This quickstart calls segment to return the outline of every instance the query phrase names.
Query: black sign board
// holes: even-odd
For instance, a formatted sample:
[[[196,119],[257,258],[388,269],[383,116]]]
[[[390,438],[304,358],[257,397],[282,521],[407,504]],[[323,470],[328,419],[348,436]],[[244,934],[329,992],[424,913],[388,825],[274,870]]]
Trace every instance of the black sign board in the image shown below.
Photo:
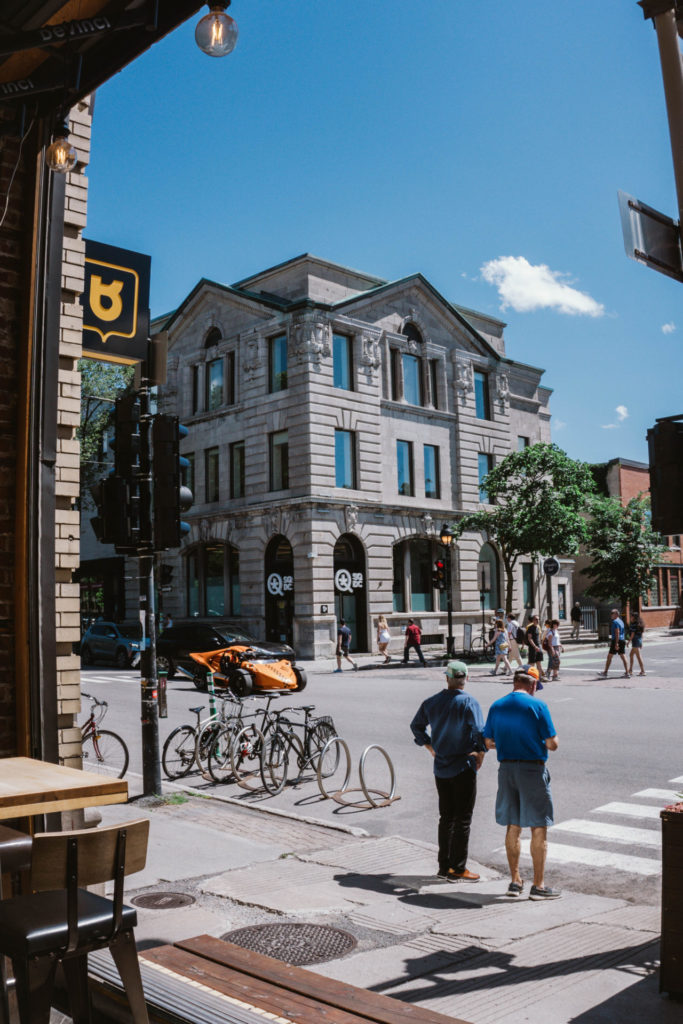
[[[87,240],[85,259],[85,284],[82,299],[83,311],[83,355],[106,361],[130,364],[146,360],[149,329],[149,296],[151,265],[150,256]]]
[[[683,254],[681,249],[680,226],[676,221],[621,191],[618,193],[625,250],[629,257],[679,281],[683,281]]]
[[[548,576],[552,576],[558,573],[560,569],[560,563],[553,555],[544,560],[543,568],[544,573]]]

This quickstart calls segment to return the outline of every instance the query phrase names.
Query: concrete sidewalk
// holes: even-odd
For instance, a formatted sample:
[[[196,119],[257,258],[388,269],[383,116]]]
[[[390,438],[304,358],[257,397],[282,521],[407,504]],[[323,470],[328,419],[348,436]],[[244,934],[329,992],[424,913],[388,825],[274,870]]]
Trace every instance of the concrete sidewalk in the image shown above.
[[[147,947],[204,933],[219,936],[249,924],[292,921],[329,924],[352,934],[358,942],[353,953],[309,969],[479,1024],[589,1024],[646,1021],[650,1024],[681,1024],[683,1005],[658,994],[659,910],[622,900],[565,892],[562,898],[546,903],[506,898],[507,880],[488,868],[469,864],[483,876],[478,884],[446,884],[435,877],[436,846],[395,836],[377,838],[360,829],[348,829],[215,799],[191,796],[181,804],[151,801],[102,808],[104,824],[148,815],[152,823],[148,863],[145,871],[129,879],[128,899],[143,892],[178,892],[194,898],[194,904],[177,909],[139,910],[138,941]],[[373,810],[367,817],[368,831],[372,826]]]

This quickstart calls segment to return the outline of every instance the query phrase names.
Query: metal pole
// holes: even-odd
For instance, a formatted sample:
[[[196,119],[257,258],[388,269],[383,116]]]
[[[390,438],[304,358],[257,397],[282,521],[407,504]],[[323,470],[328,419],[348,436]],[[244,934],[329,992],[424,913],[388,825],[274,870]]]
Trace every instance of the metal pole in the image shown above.
[[[453,630],[452,613],[453,609],[452,592],[452,557],[451,544],[447,544],[447,559],[446,563],[447,581],[447,606],[448,626],[447,649],[447,655],[450,659],[454,656],[453,651]]]
[[[140,474],[139,481],[141,546],[138,550],[139,562],[139,601],[143,640],[141,656],[141,708],[143,783],[143,796],[162,794],[160,763],[158,689],[156,658],[156,630],[154,577],[152,478],[153,454],[150,383],[145,374],[140,387]]]
[[[657,35],[668,119],[679,214],[679,223],[683,224],[683,73],[675,10],[672,8],[656,15],[653,19]]]

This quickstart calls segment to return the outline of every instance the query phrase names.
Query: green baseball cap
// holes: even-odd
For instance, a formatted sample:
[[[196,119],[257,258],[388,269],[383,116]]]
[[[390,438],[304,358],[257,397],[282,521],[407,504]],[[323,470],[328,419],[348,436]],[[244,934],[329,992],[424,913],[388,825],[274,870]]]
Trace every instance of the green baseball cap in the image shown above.
[[[446,674],[449,678],[464,677],[468,677],[468,667],[463,661],[455,660],[448,663],[446,667]]]

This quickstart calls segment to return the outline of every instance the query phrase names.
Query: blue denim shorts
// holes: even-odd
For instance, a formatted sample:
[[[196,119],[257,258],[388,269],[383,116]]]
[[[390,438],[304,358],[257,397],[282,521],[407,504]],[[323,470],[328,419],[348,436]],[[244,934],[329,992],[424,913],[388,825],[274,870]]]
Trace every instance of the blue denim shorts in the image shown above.
[[[550,775],[546,762],[534,761],[501,761],[499,765],[498,778],[498,786],[495,815],[497,823],[502,826],[513,825],[524,827],[546,827],[553,824],[553,807],[550,783]]]

